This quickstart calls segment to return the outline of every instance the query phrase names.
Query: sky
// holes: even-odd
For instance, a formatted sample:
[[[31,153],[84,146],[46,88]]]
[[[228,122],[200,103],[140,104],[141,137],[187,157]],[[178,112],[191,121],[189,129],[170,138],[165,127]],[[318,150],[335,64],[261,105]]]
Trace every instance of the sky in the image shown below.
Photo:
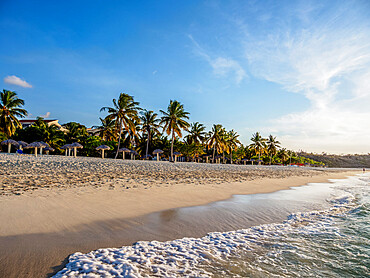
[[[89,127],[99,124],[99,118],[106,115],[99,108],[112,105],[112,100],[123,92],[133,95],[143,108],[156,111],[165,110],[170,100],[177,100],[184,104],[185,110],[191,113],[190,121],[204,123],[209,131],[213,124],[223,124],[227,130],[237,130],[242,144],[249,144],[251,135],[258,131],[264,136],[275,135],[284,147],[298,151],[337,153],[370,153],[370,1],[172,1],[34,1],[0,0],[0,87],[14,91],[23,99],[30,118],[42,117],[57,119],[62,123],[77,121]]]

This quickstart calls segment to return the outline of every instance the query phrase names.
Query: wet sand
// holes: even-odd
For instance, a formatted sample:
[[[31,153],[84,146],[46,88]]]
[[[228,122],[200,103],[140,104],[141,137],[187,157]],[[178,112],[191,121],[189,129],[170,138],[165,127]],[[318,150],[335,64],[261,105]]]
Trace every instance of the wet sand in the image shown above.
[[[62,268],[69,254],[79,251],[85,252],[104,247],[117,247],[141,240],[166,240],[190,236],[198,237],[215,230],[228,230],[236,227],[225,221],[218,221],[223,217],[221,212],[213,216],[219,220],[204,219],[204,225],[193,226],[191,219],[197,216],[196,210],[186,222],[175,216],[179,211],[175,208],[201,205],[229,198],[234,194],[243,194],[266,193],[301,185],[311,182],[324,182],[331,178],[341,178],[356,173],[340,170],[325,171],[319,170],[282,168],[274,167],[254,167],[231,165],[203,165],[187,163],[174,165],[169,163],[144,162],[113,162],[114,166],[120,163],[127,169],[132,166],[131,173],[136,172],[136,178],[119,186],[106,183],[104,179],[96,187],[96,182],[72,183],[68,177],[75,175],[80,180],[84,178],[72,166],[76,161],[69,162],[64,158],[51,158],[35,160],[30,157],[29,162],[10,162],[14,173],[21,172],[25,163],[30,175],[23,179],[28,183],[41,177],[45,183],[36,190],[22,190],[20,185],[16,191],[22,195],[9,194],[3,195],[0,199],[0,277],[45,277],[53,274]],[[52,165],[61,161],[67,165],[64,171],[62,167],[52,169],[58,174],[51,177],[47,183],[42,166]],[[143,178],[156,180],[156,175],[147,177],[144,171],[158,171],[158,167],[162,168],[160,182],[143,185]],[[94,159],[80,160],[91,165],[89,171],[91,177],[96,177],[100,173],[94,173],[94,163],[108,163]],[[247,218],[243,220],[238,219],[232,223],[239,223],[245,227],[258,224]],[[209,175],[206,171],[216,174],[208,179],[203,179],[201,183],[196,183],[197,175],[202,175],[202,170],[205,176]],[[11,181],[19,181],[19,177],[12,179],[3,175],[2,180],[7,179],[7,186],[12,187]],[[260,217],[258,221],[266,222],[273,221],[267,215]],[[63,187],[52,186],[56,178]],[[29,167],[31,163],[39,165],[33,169]],[[231,181],[238,178],[239,182]],[[167,183],[166,179],[174,181]],[[223,175],[226,182],[222,182]]]

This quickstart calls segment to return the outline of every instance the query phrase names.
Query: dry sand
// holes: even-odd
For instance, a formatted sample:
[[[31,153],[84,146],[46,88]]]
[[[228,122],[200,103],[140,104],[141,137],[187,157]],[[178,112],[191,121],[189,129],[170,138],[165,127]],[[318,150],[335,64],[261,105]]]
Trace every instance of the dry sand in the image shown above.
[[[91,158],[75,158],[59,156],[44,156],[40,157],[0,154],[0,241],[0,277],[43,277],[56,271],[66,257],[75,251],[88,251],[101,247],[114,246],[131,243],[139,239],[162,239],[148,232],[135,230],[136,226],[145,222],[143,216],[150,213],[179,207],[199,205],[228,198],[234,194],[243,194],[266,193],[301,185],[311,182],[322,182],[355,174],[355,170],[349,171],[341,169],[318,169],[283,167],[271,167],[186,163],[176,163],[145,161],[131,161]]]

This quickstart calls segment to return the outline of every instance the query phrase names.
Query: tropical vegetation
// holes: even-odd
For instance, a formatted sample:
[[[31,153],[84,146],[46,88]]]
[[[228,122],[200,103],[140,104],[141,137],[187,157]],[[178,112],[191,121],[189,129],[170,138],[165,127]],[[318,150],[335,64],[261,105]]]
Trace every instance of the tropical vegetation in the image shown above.
[[[103,106],[100,111],[107,114],[99,118],[100,124],[89,128],[80,123],[74,122],[64,123],[62,127],[54,125],[40,117],[31,125],[23,129],[19,119],[27,116],[27,112],[23,107],[25,102],[17,96],[15,92],[3,90],[0,101],[0,140],[12,139],[26,142],[43,141],[55,149],[55,155],[64,153],[62,146],[76,142],[84,146],[79,151],[79,155],[100,157],[101,153],[95,149],[99,146],[106,145],[113,151],[108,151],[108,157],[117,158],[121,148],[129,149],[144,159],[150,159],[155,149],[162,152],[161,159],[173,161],[175,156],[181,156],[180,161],[223,163],[279,165],[293,164],[322,166],[323,164],[312,159],[298,154],[294,151],[283,148],[275,136],[271,135],[265,138],[258,132],[254,133],[250,139],[251,143],[243,145],[236,130],[227,130],[222,124],[214,124],[208,132],[206,126],[199,122],[190,123],[190,113],[186,111],[184,104],[172,99],[165,110],[159,110],[161,116],[154,111],[141,108],[139,102],[135,101],[134,97],[126,93],[121,93],[118,98],[112,100],[113,106]]]

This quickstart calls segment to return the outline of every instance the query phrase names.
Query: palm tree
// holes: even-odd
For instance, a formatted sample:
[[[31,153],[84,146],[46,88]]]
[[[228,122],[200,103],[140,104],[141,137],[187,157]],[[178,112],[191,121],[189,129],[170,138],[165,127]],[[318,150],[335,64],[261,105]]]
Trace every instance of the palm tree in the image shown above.
[[[253,134],[251,140],[253,143],[248,146],[257,153],[258,153],[259,166],[261,164],[260,161],[260,155],[266,151],[266,142],[267,140],[263,138],[262,137],[259,133],[260,132],[255,132],[257,133]]]
[[[121,93],[118,99],[119,100],[113,99],[113,107],[102,107],[100,111],[104,111],[107,110],[109,114],[106,118],[116,121],[116,127],[118,130],[118,136],[119,136],[117,149],[115,157],[116,159],[118,155],[118,151],[120,147],[121,139],[122,128],[124,127],[127,132],[131,132],[136,133],[134,122],[135,119],[138,119],[139,102],[135,102],[133,97],[125,93]]]
[[[116,135],[115,130],[116,125],[115,120],[107,117],[105,118],[99,118],[101,122],[101,125],[99,126],[93,126],[92,128],[98,129],[99,131],[99,135],[103,140],[112,141],[116,139]]]
[[[189,128],[189,123],[185,120],[189,119],[189,113],[184,111],[184,108],[182,104],[175,100],[171,100],[169,105],[167,111],[159,110],[163,114],[160,124],[164,124],[163,130],[166,131],[167,135],[171,135],[171,160],[173,160],[173,145],[176,134],[181,138],[182,136],[181,130]]]
[[[11,137],[14,133],[17,128],[22,128],[22,126],[17,118],[17,117],[24,118],[28,114],[26,110],[21,108],[24,104],[24,100],[18,98],[15,92],[3,89],[0,95],[0,132],[4,133],[6,137]]]
[[[227,131],[225,138],[225,143],[227,152],[230,153],[230,160],[231,164],[233,163],[232,156],[234,150],[237,149],[238,145],[242,143],[238,140],[239,135],[233,130],[232,130],[228,132]]]
[[[277,154],[277,155],[280,159],[282,163],[283,165],[285,160],[286,161],[289,157],[288,153],[286,149],[287,148],[283,148],[279,150]]]
[[[159,121],[160,123],[160,119],[157,118],[158,114],[153,112],[154,111],[149,111],[145,109],[141,114],[140,118],[142,123],[141,125],[141,129],[146,133],[147,137],[146,152],[146,156],[148,155],[149,145],[151,138],[151,137],[153,133],[158,134],[160,133],[158,129],[160,128]]]
[[[85,126],[79,123],[75,122],[70,122],[68,123],[63,125],[63,127],[67,129],[69,131],[65,134],[66,140],[66,141],[70,143],[75,141],[79,141],[88,136],[87,130]]]
[[[280,142],[275,139],[277,138],[269,134],[269,137],[267,141],[267,151],[270,156],[270,166],[272,162],[272,156],[276,155],[277,154],[277,150],[280,146]]]
[[[221,152],[223,150],[224,144],[223,138],[224,132],[224,128],[219,124],[214,124],[211,131],[209,133],[208,143],[208,147],[213,148],[213,163],[215,159],[215,153],[217,150],[217,153]]]
[[[64,141],[64,135],[63,131],[60,131],[57,126],[47,124],[42,117],[38,117],[36,121],[31,127],[38,131],[37,132],[36,134],[39,134],[40,138],[38,140],[44,141],[46,143],[55,148],[60,148],[59,143],[63,143]]]
[[[205,141],[206,137],[206,133],[205,131],[206,127],[202,124],[198,122],[194,122],[196,123],[192,123],[190,126],[189,134],[185,136],[185,138],[188,144],[193,144],[193,143],[197,144],[201,144]]]

